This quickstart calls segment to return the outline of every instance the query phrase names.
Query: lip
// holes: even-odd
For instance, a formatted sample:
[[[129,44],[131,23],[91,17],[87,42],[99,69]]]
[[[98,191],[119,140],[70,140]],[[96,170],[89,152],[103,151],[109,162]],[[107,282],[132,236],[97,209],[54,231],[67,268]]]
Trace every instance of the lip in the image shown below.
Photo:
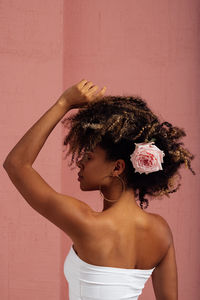
[[[83,176],[80,175],[80,173],[78,173],[78,180],[80,180]]]

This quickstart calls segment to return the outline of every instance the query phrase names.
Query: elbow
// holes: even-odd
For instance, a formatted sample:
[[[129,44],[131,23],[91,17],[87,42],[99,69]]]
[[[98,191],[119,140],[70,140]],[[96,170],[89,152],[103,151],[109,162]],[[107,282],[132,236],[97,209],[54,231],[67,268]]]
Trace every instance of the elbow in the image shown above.
[[[3,164],[3,168],[6,170],[9,168],[10,164],[9,160],[7,159],[6,159]]]
[[[28,165],[23,162],[20,162],[22,161],[15,158],[7,156],[3,164],[4,169],[7,171],[19,170],[19,169],[25,165]]]
[[[14,165],[14,163],[12,159],[10,158],[8,157],[10,156],[7,156],[3,164],[3,167],[6,171],[12,169]]]

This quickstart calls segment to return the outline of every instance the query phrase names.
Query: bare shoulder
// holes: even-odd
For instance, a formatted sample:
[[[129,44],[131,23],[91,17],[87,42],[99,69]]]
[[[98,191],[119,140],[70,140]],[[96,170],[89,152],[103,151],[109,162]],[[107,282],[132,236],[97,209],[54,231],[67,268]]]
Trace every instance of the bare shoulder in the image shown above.
[[[149,214],[152,218],[152,226],[156,226],[158,232],[165,237],[168,241],[169,245],[173,242],[173,236],[172,231],[168,223],[165,218],[158,214],[153,213],[149,213]]]
[[[164,224],[167,225],[168,225],[167,221],[164,219],[165,218],[160,215],[155,213],[147,213],[150,215],[155,218],[155,219],[159,221],[164,225]]]

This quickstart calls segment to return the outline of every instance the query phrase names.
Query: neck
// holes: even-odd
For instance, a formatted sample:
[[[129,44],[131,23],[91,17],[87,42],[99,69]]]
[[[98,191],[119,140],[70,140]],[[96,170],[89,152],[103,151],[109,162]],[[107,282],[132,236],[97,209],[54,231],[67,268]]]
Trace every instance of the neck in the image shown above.
[[[118,200],[114,202],[110,202],[105,199],[102,201],[104,201],[103,210],[101,211],[104,211],[111,208],[111,207],[114,208],[120,207],[121,208],[122,206],[128,208],[138,209],[139,207],[136,202],[135,198],[134,191],[133,189],[129,189],[125,190]],[[114,198],[111,198],[111,200],[113,199],[114,201]]]

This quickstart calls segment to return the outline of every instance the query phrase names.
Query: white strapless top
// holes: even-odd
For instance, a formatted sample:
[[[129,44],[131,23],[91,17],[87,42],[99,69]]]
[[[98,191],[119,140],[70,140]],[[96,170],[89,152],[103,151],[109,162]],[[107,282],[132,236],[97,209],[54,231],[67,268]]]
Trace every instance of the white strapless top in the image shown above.
[[[86,262],[79,258],[74,249],[72,245],[68,254],[64,262],[64,272],[69,288],[69,300],[120,300],[122,299],[137,300],[139,295],[141,294],[145,284],[151,275],[155,267],[151,269],[128,269],[122,268],[93,265]]]

